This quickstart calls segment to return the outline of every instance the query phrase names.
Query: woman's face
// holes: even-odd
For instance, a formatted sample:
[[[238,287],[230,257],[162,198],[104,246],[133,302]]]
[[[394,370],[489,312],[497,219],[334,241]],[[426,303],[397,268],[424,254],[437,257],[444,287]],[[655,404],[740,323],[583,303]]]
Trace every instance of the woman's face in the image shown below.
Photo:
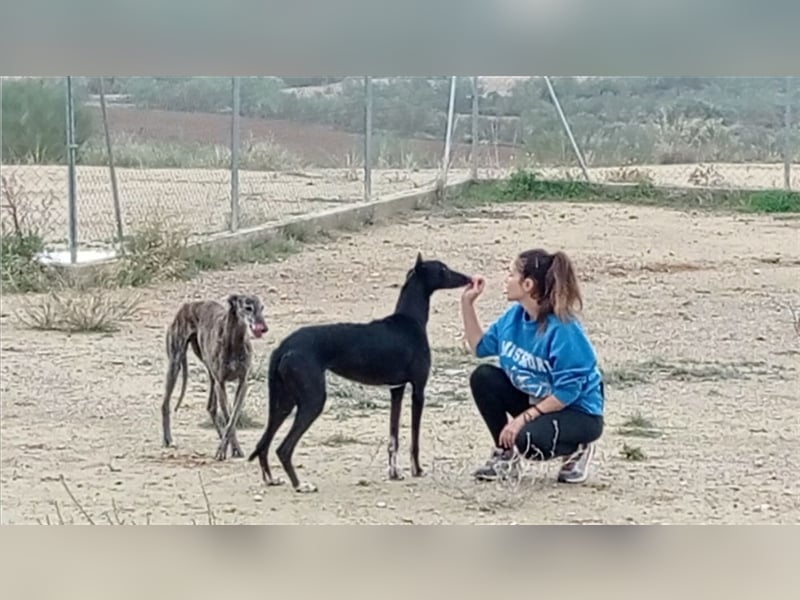
[[[505,293],[508,301],[519,301],[526,297],[530,297],[533,289],[533,281],[528,278],[524,278],[517,259],[513,259],[510,264],[508,271],[508,275],[505,286]]]

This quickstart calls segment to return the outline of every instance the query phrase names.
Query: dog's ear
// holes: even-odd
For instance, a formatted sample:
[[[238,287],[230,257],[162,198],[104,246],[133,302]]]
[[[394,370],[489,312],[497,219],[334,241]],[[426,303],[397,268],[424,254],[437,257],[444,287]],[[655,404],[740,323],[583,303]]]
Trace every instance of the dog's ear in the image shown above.
[[[418,252],[418,253],[415,264],[415,269],[419,267],[422,264],[423,260],[421,253],[422,252]]]
[[[234,310],[238,307],[239,302],[240,298],[238,294],[230,294],[227,299],[230,308]]]

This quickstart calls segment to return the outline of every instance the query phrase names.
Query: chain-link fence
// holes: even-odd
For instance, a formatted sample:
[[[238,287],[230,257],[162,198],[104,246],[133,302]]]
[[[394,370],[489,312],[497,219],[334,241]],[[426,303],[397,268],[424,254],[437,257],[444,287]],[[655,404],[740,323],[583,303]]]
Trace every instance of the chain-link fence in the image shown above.
[[[791,78],[355,77],[330,78],[210,77],[3,78],[0,82],[3,109],[0,166],[3,183],[2,227],[34,227],[52,247],[74,247],[91,259],[93,247],[112,252],[119,234],[130,235],[154,222],[184,227],[197,236],[244,228],[466,177],[497,178],[518,168],[535,169],[547,177],[586,177],[595,182],[650,183],[654,185],[800,189],[800,170],[791,167],[800,146],[800,81]]]
[[[5,202],[4,227],[13,226],[12,212],[24,213],[50,246],[79,248],[89,259],[97,256],[93,248],[112,252],[118,237],[130,235],[154,222],[187,229],[197,236],[251,227],[417,188],[442,178],[451,78],[367,78],[361,76],[340,78],[206,77],[2,78],[4,140],[1,157]],[[371,147],[369,169],[363,158]]]
[[[796,165],[800,143],[800,122],[797,118],[800,105],[800,78],[778,77],[729,78],[593,77],[555,77],[480,78],[479,144],[489,150],[479,155],[480,177],[499,177],[516,168],[535,169],[550,178],[572,177],[583,180],[586,173],[592,182],[645,183],[661,186],[755,189],[800,189],[800,170]]]

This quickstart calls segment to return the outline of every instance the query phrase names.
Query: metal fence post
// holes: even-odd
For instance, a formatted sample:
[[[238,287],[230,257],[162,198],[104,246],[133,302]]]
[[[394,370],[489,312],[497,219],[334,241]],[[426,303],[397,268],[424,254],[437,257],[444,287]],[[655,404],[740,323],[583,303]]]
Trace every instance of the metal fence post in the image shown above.
[[[112,198],[115,216],[118,242],[118,250],[120,254],[124,256],[125,252],[123,227],[116,174],[107,113],[107,109],[104,85],[104,77],[99,76],[99,84],[100,100],[105,140],[108,158],[111,184]]]
[[[784,185],[787,190],[791,190],[791,173],[792,161],[791,126],[792,78],[788,76],[785,79],[785,99],[784,122]]]
[[[66,76],[66,140],[68,175],[68,236],[71,265],[77,263],[78,241],[77,216],[76,187],[75,156],[75,137],[74,110],[72,87],[72,76]]]
[[[586,181],[589,182],[590,180],[586,164],[578,146],[568,122],[565,116],[550,80],[549,76],[543,76],[550,96],[555,106],[556,110],[578,160]]]
[[[231,210],[230,229],[233,233],[238,230],[240,218],[239,205],[239,158],[240,136],[240,77],[232,77],[232,108],[231,131]]]
[[[450,161],[451,145],[454,117],[454,105],[455,101],[456,77],[452,76],[450,79],[450,84],[448,108],[445,141],[445,145],[441,175],[441,186],[446,186]]]
[[[474,75],[471,79],[472,85],[472,95],[471,144],[471,155],[470,159],[471,169],[471,179],[476,180],[478,176],[478,161],[477,157],[478,147],[478,122],[479,116],[478,83],[478,77]]]
[[[364,148],[364,198],[366,202],[370,202],[372,189],[371,183],[372,133],[372,82],[370,76],[365,76],[364,80],[365,88],[365,125]]]

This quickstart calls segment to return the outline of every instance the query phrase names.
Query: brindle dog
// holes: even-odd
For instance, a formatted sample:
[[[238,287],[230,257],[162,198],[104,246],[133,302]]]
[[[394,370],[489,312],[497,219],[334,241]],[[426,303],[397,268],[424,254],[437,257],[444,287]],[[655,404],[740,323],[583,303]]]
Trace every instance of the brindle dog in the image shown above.
[[[166,333],[166,349],[168,360],[168,368],[162,410],[163,442],[164,446],[172,445],[170,418],[170,399],[177,381],[178,373],[182,372],[181,391],[175,407],[176,412],[182,401],[186,390],[188,375],[187,351],[189,344],[207,369],[210,380],[207,410],[220,438],[220,444],[215,457],[219,461],[225,460],[229,442],[232,457],[243,457],[236,435],[235,424],[239,417],[247,389],[246,381],[252,365],[252,349],[250,335],[260,339],[268,329],[263,314],[263,305],[258,296],[234,294],[227,297],[227,307],[215,301],[204,301],[186,302],[179,309]],[[232,414],[229,413],[225,384],[232,381],[237,382]],[[224,419],[224,425],[217,418],[218,405]]]

